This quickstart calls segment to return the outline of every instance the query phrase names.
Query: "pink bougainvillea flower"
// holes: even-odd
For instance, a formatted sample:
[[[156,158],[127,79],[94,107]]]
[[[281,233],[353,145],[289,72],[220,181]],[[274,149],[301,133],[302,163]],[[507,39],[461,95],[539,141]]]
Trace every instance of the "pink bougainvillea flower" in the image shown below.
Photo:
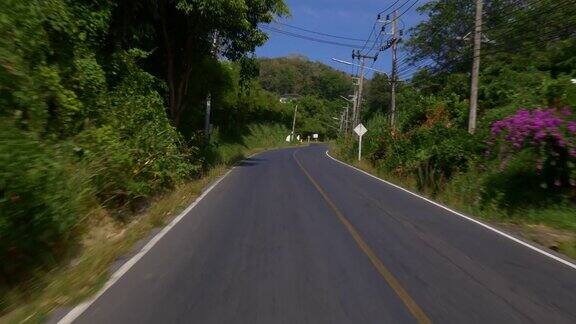
[[[490,146],[498,144],[503,145],[505,155],[527,148],[535,148],[538,155],[535,165],[538,172],[543,171],[545,160],[552,167],[565,165],[565,159],[576,163],[576,121],[571,108],[566,107],[560,110],[551,108],[530,110],[520,109],[515,114],[494,122],[491,126],[491,138],[487,141]],[[576,180],[572,172],[564,170],[571,175],[569,181],[573,184]],[[554,185],[559,187],[563,185],[560,180],[555,180]],[[503,161],[508,160],[505,156]]]

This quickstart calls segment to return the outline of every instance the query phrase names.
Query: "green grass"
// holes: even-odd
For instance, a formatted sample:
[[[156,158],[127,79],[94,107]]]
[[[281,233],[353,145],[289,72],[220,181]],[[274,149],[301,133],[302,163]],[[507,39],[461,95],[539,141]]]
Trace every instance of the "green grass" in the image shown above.
[[[220,143],[216,135],[215,154],[214,163],[227,165],[235,163],[254,151],[291,146],[295,144],[284,141],[290,131],[284,126],[277,124],[253,124],[248,127],[248,132],[246,135],[234,142],[224,142]]]

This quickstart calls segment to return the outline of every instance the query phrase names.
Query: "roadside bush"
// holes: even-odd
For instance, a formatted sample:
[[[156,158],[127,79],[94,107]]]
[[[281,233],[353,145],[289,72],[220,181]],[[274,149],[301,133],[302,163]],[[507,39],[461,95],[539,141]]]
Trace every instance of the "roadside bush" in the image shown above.
[[[241,138],[236,142],[221,142],[217,129],[212,135],[211,151],[209,164],[231,164],[245,157],[247,151],[259,148],[266,148],[279,147],[291,144],[284,141],[286,137],[290,132],[286,127],[280,124],[252,124],[247,127],[247,134]]]
[[[392,173],[396,176],[405,177],[413,177],[419,190],[425,190],[434,193],[438,191],[441,185],[455,173],[459,171],[465,171],[468,167],[470,161],[475,159],[478,149],[468,133],[460,129],[447,127],[438,124],[431,127],[420,127],[409,133],[397,135],[393,138],[384,126],[379,130],[373,127],[377,134],[371,134],[370,137],[375,136],[377,138],[368,140],[367,150],[370,154],[370,158],[377,167],[388,173]],[[383,123],[382,119],[375,123]]]
[[[111,95],[111,110],[106,123],[102,126],[85,131],[76,138],[82,160],[87,162],[92,175],[92,180],[97,190],[97,194],[105,205],[112,207],[127,206],[135,209],[142,200],[164,189],[169,188],[179,181],[199,170],[200,165],[189,159],[192,148],[186,151],[179,134],[171,125],[165,113],[162,98],[153,88],[154,77],[128,64],[131,69],[126,78]]]
[[[66,240],[71,229],[77,222],[83,201],[91,191],[86,179],[61,157],[57,150],[42,143],[33,136],[18,129],[4,120],[0,125],[0,261],[0,284],[7,283],[22,277],[22,271],[39,264],[47,264],[53,261]]]
[[[387,147],[392,144],[393,139],[391,134],[390,123],[387,116],[380,114],[376,114],[367,124],[367,128],[369,131],[363,139],[363,146],[364,156],[371,161],[375,162],[381,159],[385,158]],[[358,137],[355,134],[354,137]]]
[[[481,195],[482,205],[494,205],[503,210],[512,211],[519,208],[536,207],[541,208],[553,203],[558,203],[561,198],[556,194],[550,194],[558,188],[548,188],[542,185],[542,176],[535,172],[534,161],[536,158],[535,153],[528,150],[524,150],[515,154],[513,158],[506,161],[506,167],[502,168],[502,161],[498,160],[494,161],[488,165],[487,170],[483,178],[478,180],[482,183],[482,191]]]
[[[267,148],[279,146],[286,144],[285,139],[290,132],[286,127],[280,124],[254,124],[248,126],[249,131],[249,135],[243,138],[244,145],[249,148]]]
[[[423,190],[429,190],[433,193],[437,192],[442,184],[454,174],[459,171],[465,171],[468,167],[469,161],[475,158],[477,149],[471,137],[466,131],[456,128],[448,128],[440,125],[436,125],[430,128],[421,128],[409,135],[405,141],[396,145],[396,149],[401,145],[406,145],[409,149],[403,153],[401,158],[397,153],[399,165],[403,168],[405,173],[410,173],[415,176],[418,189]]]
[[[498,149],[498,158],[502,161],[500,169],[506,169],[508,162],[517,157],[519,152],[527,151],[531,165],[531,172],[540,179],[540,186],[544,188],[563,188],[576,187],[576,119],[571,108],[567,107],[560,110],[552,108],[548,109],[537,109],[533,110],[521,109],[515,114],[493,123],[491,129],[491,135],[490,144]]]

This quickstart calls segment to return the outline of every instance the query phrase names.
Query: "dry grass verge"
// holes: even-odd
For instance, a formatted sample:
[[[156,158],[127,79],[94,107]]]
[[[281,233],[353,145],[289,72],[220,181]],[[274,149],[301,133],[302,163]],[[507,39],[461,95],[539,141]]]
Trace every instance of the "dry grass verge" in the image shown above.
[[[83,228],[77,255],[69,261],[67,265],[58,267],[47,273],[39,274],[35,282],[19,286],[10,291],[3,297],[9,311],[0,318],[0,323],[37,323],[45,320],[48,314],[58,307],[74,305],[85,299],[99,290],[109,277],[111,265],[120,257],[129,253],[137,242],[147,237],[153,229],[163,226],[174,216],[178,214],[194,201],[208,184],[224,174],[228,168],[221,166],[213,169],[205,176],[198,180],[190,181],[180,185],[171,192],[156,198],[145,212],[132,218],[129,223],[122,223],[116,220],[104,209],[98,209],[93,211]]]

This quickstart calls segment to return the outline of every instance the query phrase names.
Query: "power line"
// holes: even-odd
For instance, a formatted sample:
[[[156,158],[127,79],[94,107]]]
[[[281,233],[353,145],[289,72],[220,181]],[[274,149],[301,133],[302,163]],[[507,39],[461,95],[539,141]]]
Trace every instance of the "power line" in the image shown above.
[[[400,7],[394,8],[393,12],[394,11],[397,11],[404,7],[404,6],[410,2],[410,0],[406,0],[406,1],[399,6]],[[397,0],[396,4],[398,2]],[[380,15],[382,13],[381,11]],[[410,7],[411,8],[413,5]],[[397,20],[399,17],[398,15],[398,17]]]
[[[527,2],[527,5],[523,7],[517,7],[506,14],[507,16],[511,16],[513,14],[523,11],[524,13],[528,13],[532,12],[532,14],[528,14],[525,18],[535,17],[542,16],[546,13],[553,11],[555,9],[563,7],[566,5],[573,5],[575,2],[572,0],[565,1],[556,1],[557,6],[548,9],[548,11],[540,12],[537,11],[537,7],[533,7],[542,4],[537,1],[531,2]],[[507,7],[515,6],[513,4]],[[510,24],[510,22],[505,22],[506,24]],[[486,21],[483,26],[487,24]],[[487,28],[486,26],[482,29]],[[520,1],[516,3],[517,5]],[[514,21],[517,22],[519,21]]]
[[[419,69],[422,69],[434,66],[436,64],[433,62],[423,62],[420,64],[418,64],[408,68],[404,69],[399,72],[399,75],[402,77],[406,77],[407,75],[416,73]]]
[[[379,51],[381,47],[382,43],[382,41],[378,42],[378,41],[382,35],[382,31],[380,31],[376,37],[376,38],[372,47],[368,50],[367,54],[370,54],[378,45],[378,50],[376,51]]]
[[[340,39],[355,41],[366,42],[367,40],[365,39],[355,38],[343,36],[339,36],[325,33],[312,30],[284,23],[278,22],[277,21],[273,23],[284,26],[298,30],[303,31],[310,33],[319,35],[329,37]]]
[[[541,17],[546,17],[546,14],[550,13],[556,10],[562,9],[566,7],[573,6],[576,2],[573,0],[565,0],[556,2],[556,6],[549,8],[544,8],[548,10],[538,12],[540,11],[530,10],[525,11],[526,16],[522,17],[512,22],[506,22],[506,25],[507,26],[497,30],[498,26],[489,28],[487,27],[483,28],[486,30],[496,30],[496,36],[504,36],[508,33],[505,31],[515,31],[521,27],[523,22],[534,20]],[[506,15],[511,16],[511,12]],[[513,12],[517,12],[520,10],[516,10]]]
[[[521,27],[520,21],[516,21],[516,23],[509,27],[498,30],[497,27],[493,27],[489,30],[501,31],[499,33],[493,34],[497,37],[505,37],[508,44],[509,43],[515,41],[522,41],[523,44],[530,44],[534,42],[539,42],[542,37],[540,36],[552,36],[549,38],[554,39],[554,35],[561,36],[558,32],[564,32],[569,30],[572,26],[567,26],[559,30],[551,30],[544,33],[540,33],[530,41],[526,41],[525,42],[526,38],[525,34],[519,35],[516,33],[511,37],[506,37],[507,36],[517,31]],[[549,9],[543,13],[535,12],[535,14],[541,17],[546,17],[545,13],[549,13],[555,9],[560,9],[575,2],[572,0],[557,2],[555,7]],[[504,49],[502,50],[491,50],[485,51],[486,54],[483,53],[482,55],[504,52],[508,51]],[[441,31],[437,30],[426,38],[432,38]],[[405,63],[401,63],[401,67],[405,65],[409,62],[406,59]],[[524,19],[528,19],[532,15],[524,16]]]
[[[400,58],[399,56],[398,61],[402,61],[398,64],[398,67],[401,67],[407,65],[405,64],[410,64],[410,62],[409,58],[410,54],[409,53],[404,53]]]
[[[425,61],[420,64],[416,64],[412,66],[408,66],[404,69],[401,69],[399,73],[401,77],[406,77],[407,75],[416,73],[418,69],[422,69],[432,67],[437,64],[433,62],[426,63]],[[557,33],[558,31],[541,34],[538,36],[545,36],[545,38],[534,40],[531,42],[527,42],[533,44],[545,42],[553,40],[559,36]],[[480,54],[480,57],[485,57],[491,55],[509,52],[505,49],[489,49]],[[574,28],[576,31],[576,20],[571,25],[567,26],[559,31],[561,32]],[[519,39],[524,36],[519,36],[514,39]],[[441,69],[436,72],[445,70],[446,69]],[[459,56],[464,58],[464,55]],[[476,56],[472,56],[472,60],[473,58]]]
[[[381,11],[378,13],[379,15],[384,13],[390,9],[397,4],[400,0],[396,0],[396,1],[385,9]]]
[[[399,15],[398,15],[396,19],[399,19],[411,9],[419,2],[419,0],[415,0],[410,6]],[[409,1],[405,2],[408,3],[408,2]]]
[[[415,0],[412,4],[401,13],[394,18],[394,22],[398,21],[405,25],[401,19],[399,19],[417,4],[419,0]],[[372,47],[367,53],[371,53],[375,48],[379,38],[383,35],[382,30],[380,30]],[[403,3],[400,7],[393,9],[396,11],[401,8],[403,7],[411,1],[408,0]],[[386,10],[382,11],[379,15],[383,12],[390,8],[399,1],[396,1],[395,3],[390,6]],[[371,33],[371,36],[375,28],[376,24],[376,22]],[[382,46],[383,42],[384,44],[383,40],[379,42]],[[361,49],[364,50],[365,46]],[[381,46],[380,47],[378,50],[380,50]],[[387,39],[390,40],[391,38]]]
[[[566,36],[562,33],[568,32],[573,29],[572,34],[576,34],[576,20],[570,22],[569,20],[570,24],[562,28],[557,30],[553,30],[543,33],[536,35],[532,39],[528,38],[524,35],[516,35],[507,39],[508,43],[516,41],[522,42],[522,45],[533,45],[545,43],[545,42],[559,39],[559,37]],[[511,50],[508,47],[503,49],[495,49],[487,50],[485,54],[507,53]],[[515,47],[514,49],[516,53],[519,48]]]
[[[362,47],[360,51],[363,51],[366,47],[372,36],[375,30],[377,23],[377,21],[376,20],[373,24],[372,29],[368,37],[368,38]]]
[[[264,26],[260,26],[261,28],[277,33],[282,34],[293,37],[303,39],[320,43],[350,48],[357,49],[360,45],[341,43],[312,37],[295,33],[290,32],[277,29],[273,27],[262,25]]]

